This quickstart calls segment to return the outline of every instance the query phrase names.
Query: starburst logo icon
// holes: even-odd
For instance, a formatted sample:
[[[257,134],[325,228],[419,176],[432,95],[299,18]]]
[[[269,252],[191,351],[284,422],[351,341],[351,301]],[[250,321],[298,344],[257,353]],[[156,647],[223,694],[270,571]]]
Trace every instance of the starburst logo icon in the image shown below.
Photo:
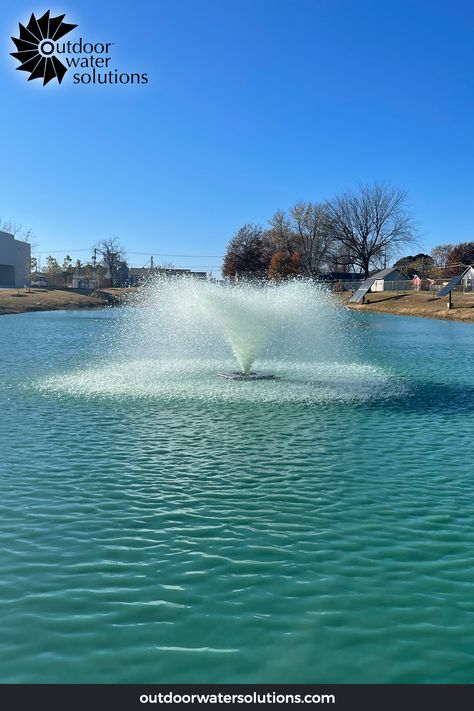
[[[10,54],[21,62],[17,70],[29,72],[28,81],[35,79],[43,79],[43,86],[56,77],[60,84],[68,68],[55,56],[55,42],[74,29],[77,25],[63,22],[65,14],[51,18],[49,9],[43,16],[37,19],[33,13],[26,26],[19,24],[19,38],[11,37],[18,51]]]

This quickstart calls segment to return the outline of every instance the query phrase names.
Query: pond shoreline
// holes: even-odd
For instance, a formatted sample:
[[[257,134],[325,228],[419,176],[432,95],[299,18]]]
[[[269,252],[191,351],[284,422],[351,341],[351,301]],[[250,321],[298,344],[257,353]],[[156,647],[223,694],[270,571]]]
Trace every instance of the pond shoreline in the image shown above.
[[[341,295],[341,300],[350,309],[364,312],[377,312],[403,316],[409,316],[421,318],[468,323],[474,323],[474,294],[463,294],[454,292],[452,296],[453,308],[447,309],[447,298],[433,298],[433,294],[429,292],[379,292],[366,294],[365,304],[352,304],[348,303],[351,294]]]
[[[115,306],[121,304],[124,292],[129,291],[125,289],[103,289],[92,291],[73,289],[60,289],[23,288],[19,289],[0,289],[0,315],[7,315],[33,312],[38,311],[52,311],[59,310],[100,308],[106,306]]]
[[[351,293],[345,293],[338,296],[341,302],[349,309],[358,311],[387,313],[395,315],[470,323],[474,323],[474,295],[453,293],[453,309],[447,309],[447,299],[433,299],[433,294],[426,292],[412,292],[404,293],[380,292],[367,295],[365,304],[348,304]],[[121,306],[131,290],[124,288],[104,288],[93,292],[74,289],[32,289],[0,289],[0,315],[16,314],[41,311],[100,308],[106,306]]]

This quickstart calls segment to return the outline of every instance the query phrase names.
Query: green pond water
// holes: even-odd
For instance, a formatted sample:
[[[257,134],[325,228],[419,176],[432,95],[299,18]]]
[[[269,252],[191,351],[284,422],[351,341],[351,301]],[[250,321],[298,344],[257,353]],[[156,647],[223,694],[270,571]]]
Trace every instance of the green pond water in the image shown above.
[[[345,360],[321,363],[309,376],[301,363],[274,362],[280,381],[251,383],[217,381],[214,370],[233,364],[220,353],[192,364],[177,361],[172,372],[150,359],[113,361],[100,355],[119,317],[115,310],[26,314],[0,317],[0,681],[32,683],[327,682],[474,682],[474,471],[472,452],[474,425],[474,326],[371,314],[350,314],[357,348]]]

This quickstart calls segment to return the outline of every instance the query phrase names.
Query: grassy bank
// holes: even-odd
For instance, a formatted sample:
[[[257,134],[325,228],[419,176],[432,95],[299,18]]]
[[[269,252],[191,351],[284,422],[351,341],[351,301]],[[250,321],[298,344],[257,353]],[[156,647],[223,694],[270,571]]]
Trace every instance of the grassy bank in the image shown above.
[[[41,289],[37,288],[25,289],[0,289],[0,315],[21,313],[35,311],[56,310],[86,308],[94,308],[120,302],[121,290],[107,289],[90,292],[81,290],[65,289]]]
[[[447,309],[447,297],[433,299],[433,294],[428,292],[411,292],[400,294],[392,292],[382,292],[378,293],[369,293],[366,297],[366,304],[347,304],[350,295],[344,296],[345,302],[349,308],[362,311],[374,311],[406,316],[411,316],[436,319],[466,322],[474,322],[474,295],[453,293],[452,299],[453,309]]]
[[[349,304],[350,293],[342,294],[341,298],[348,307],[355,310],[381,312],[399,315],[467,322],[474,322],[474,295],[453,293],[453,309],[447,310],[447,298],[433,299],[433,294],[426,292],[413,292],[398,294],[391,292],[381,292],[367,295],[365,304]],[[104,289],[91,292],[69,289],[35,289],[10,289],[0,290],[0,315],[36,311],[85,308],[95,308],[108,305],[120,305],[125,297],[130,294],[130,289]]]

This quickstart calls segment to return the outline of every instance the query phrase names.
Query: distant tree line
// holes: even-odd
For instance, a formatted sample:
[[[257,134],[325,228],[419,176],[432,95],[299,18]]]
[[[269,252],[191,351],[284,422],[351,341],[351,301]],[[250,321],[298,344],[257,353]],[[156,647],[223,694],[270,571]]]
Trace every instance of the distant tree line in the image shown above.
[[[73,261],[70,255],[66,255],[61,263],[53,255],[48,255],[41,265],[41,273],[44,273],[48,279],[48,285],[52,286],[61,287],[70,286],[75,275],[88,279],[95,279],[102,285],[108,284],[107,270],[103,265],[99,263],[94,266],[92,262],[83,262],[79,259]],[[39,271],[39,265],[36,257],[32,257],[31,262],[31,272],[33,274]]]
[[[89,262],[82,262],[78,259],[74,261],[70,255],[66,255],[61,262],[52,255],[48,255],[41,263],[37,257],[31,257],[30,272],[32,276],[38,276],[37,271],[45,275],[49,286],[65,288],[84,281],[95,281],[95,287],[117,287],[136,286],[150,274],[167,274],[175,272],[184,272],[192,270],[177,269],[172,263],[155,263],[152,256],[146,266],[138,269],[133,273],[127,262],[125,255],[125,250],[116,238],[100,240],[92,250],[92,256]],[[89,286],[85,288],[95,288]]]
[[[223,264],[224,277],[234,278],[245,277],[272,279],[286,279],[298,276],[315,278],[325,271],[360,271],[367,278],[372,268],[386,266],[403,247],[415,243],[415,228],[413,219],[408,208],[407,196],[404,191],[383,183],[377,183],[370,185],[363,185],[357,190],[345,192],[328,201],[319,203],[311,202],[298,202],[287,211],[279,210],[269,219],[267,228],[251,223],[244,224],[234,235],[228,245]]]
[[[124,284],[128,277],[128,268],[123,247],[119,244],[117,238],[101,240],[93,249],[94,257],[88,263],[82,263],[79,259],[74,262],[70,255],[66,255],[61,263],[52,255],[46,256],[44,271],[48,278],[48,284],[56,286],[66,286],[70,284],[74,275],[89,279],[94,279],[102,285],[108,285],[114,287]],[[31,271],[35,273],[38,269],[38,261],[34,256],[31,260]]]
[[[436,246],[432,249],[430,254],[421,253],[414,255],[409,255],[401,258],[394,264],[411,279],[416,275],[422,278],[437,279],[449,278],[459,274],[466,268],[474,264],[474,242],[466,242],[457,244],[447,243]]]

